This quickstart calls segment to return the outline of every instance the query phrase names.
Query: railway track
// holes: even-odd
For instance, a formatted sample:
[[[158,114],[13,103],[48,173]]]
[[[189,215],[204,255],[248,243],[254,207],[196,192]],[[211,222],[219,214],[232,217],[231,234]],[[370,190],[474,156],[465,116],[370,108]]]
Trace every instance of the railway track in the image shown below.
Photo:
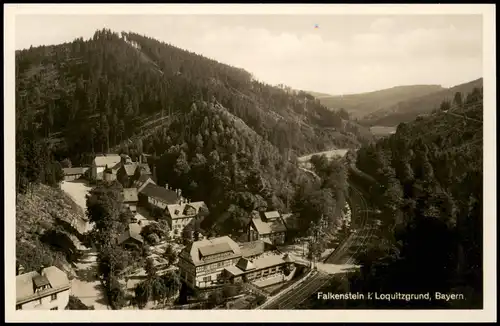
[[[366,201],[363,196],[362,192],[351,185],[351,190],[355,193],[358,198],[357,202],[360,207],[356,209],[361,218],[361,223],[359,227],[360,231],[356,234],[351,234],[330,256],[325,259],[325,263],[338,264],[343,259],[350,248],[355,246],[355,251],[349,254],[344,264],[349,264],[353,263],[356,255],[369,240],[374,230],[370,226],[369,221],[368,206]],[[307,281],[301,284],[294,290],[286,294],[280,299],[268,305],[264,309],[276,309],[280,310],[287,309],[292,309],[300,304],[309,298],[320,289],[333,280],[331,279],[339,277],[341,281],[347,277],[346,273],[341,274],[341,276],[332,276],[322,272],[318,271]]]

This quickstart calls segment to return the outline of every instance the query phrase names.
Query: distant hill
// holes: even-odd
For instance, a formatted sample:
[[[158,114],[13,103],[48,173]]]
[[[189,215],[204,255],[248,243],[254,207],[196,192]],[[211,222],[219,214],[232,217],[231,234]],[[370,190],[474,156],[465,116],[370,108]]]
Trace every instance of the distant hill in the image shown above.
[[[310,94],[316,98],[319,99],[324,98],[328,98],[333,96],[334,95],[324,93],[309,91],[305,91]]]
[[[343,95],[339,95],[327,97],[323,96],[325,94],[310,92],[309,93],[318,98],[322,104],[331,109],[337,110],[343,108],[353,117],[359,118],[382,109],[394,106],[398,103],[409,99],[434,93],[445,89],[438,85],[411,85],[409,86],[399,86],[372,92],[356,94]],[[320,95],[320,96],[313,95],[315,94]]]
[[[437,108],[445,100],[452,100],[455,94],[458,92],[462,93],[463,97],[475,88],[481,88],[483,85],[483,79],[479,77],[479,79],[436,92],[404,101],[398,103],[392,106],[372,113],[365,117],[363,124],[371,126],[396,126],[402,122],[408,122],[414,120],[418,115],[428,113]]]

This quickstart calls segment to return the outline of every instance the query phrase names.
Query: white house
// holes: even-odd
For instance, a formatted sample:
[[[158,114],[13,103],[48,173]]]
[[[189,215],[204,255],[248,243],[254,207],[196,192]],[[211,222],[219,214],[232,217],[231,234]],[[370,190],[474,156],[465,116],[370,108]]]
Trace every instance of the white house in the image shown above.
[[[92,162],[91,170],[90,175],[92,179],[99,180],[103,180],[103,173],[106,168],[113,169],[115,168],[118,169],[122,161],[122,156],[115,154],[102,154],[96,156]]]
[[[183,230],[187,225],[194,224],[196,220],[200,223],[202,222],[204,217],[209,213],[208,209],[206,205],[203,201],[195,202],[191,202],[183,198],[181,198],[180,202],[176,204],[167,205],[166,214],[167,220],[169,224],[170,229],[174,231],[174,235],[181,236]]]
[[[50,266],[39,271],[33,271],[16,276],[16,310],[64,310],[69,302],[70,288],[70,282],[65,272],[54,266]]]

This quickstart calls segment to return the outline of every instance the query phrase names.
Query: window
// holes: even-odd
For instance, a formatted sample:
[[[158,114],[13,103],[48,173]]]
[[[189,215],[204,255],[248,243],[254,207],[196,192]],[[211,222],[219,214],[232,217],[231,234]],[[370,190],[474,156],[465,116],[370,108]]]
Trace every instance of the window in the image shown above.
[[[58,307],[53,307],[55,308],[51,308],[50,310],[58,310]]]
[[[22,310],[22,305],[16,305],[16,310]]]
[[[203,277],[203,281],[208,282],[206,281],[211,281],[211,275]]]
[[[51,297],[51,301],[53,301],[57,299],[57,294],[52,294]]]

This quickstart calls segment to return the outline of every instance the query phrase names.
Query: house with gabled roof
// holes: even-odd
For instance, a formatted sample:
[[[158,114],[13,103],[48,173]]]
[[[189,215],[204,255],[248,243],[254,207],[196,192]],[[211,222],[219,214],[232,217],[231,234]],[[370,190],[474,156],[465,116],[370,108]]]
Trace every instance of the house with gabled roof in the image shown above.
[[[225,283],[253,282],[266,280],[266,282],[281,282],[286,278],[283,274],[285,266],[295,264],[292,259],[278,251],[275,246],[270,245],[260,240],[250,243],[238,244],[227,236],[217,238],[197,241],[191,243],[180,252],[178,265],[181,279],[191,288],[208,289],[223,285]]]
[[[125,247],[130,246],[136,246],[140,247],[145,242],[141,234],[142,228],[148,224],[148,221],[140,221],[137,223],[130,223],[125,231],[118,238],[118,244]]]
[[[133,187],[137,188],[138,192],[140,193],[144,188],[147,184],[151,184],[156,185],[156,184],[152,178],[148,175],[141,175],[138,179],[133,182]]]
[[[181,236],[184,229],[187,225],[194,225],[196,223],[200,224],[203,220],[209,213],[208,207],[206,205],[203,201],[193,202],[187,199],[181,198],[179,202],[175,204],[167,205],[165,212],[166,217],[170,228],[173,232],[174,236]]]
[[[37,271],[33,271],[16,276],[16,310],[64,310],[68,304],[71,287],[70,282],[65,272],[54,266],[46,267]]]
[[[216,238],[197,241],[191,243],[183,249],[179,255],[179,260],[178,265],[180,272],[180,277],[186,284],[192,288],[206,288],[216,286],[223,283],[223,271],[225,267],[235,265],[241,257],[240,249],[237,243],[227,236]]]
[[[103,174],[106,169],[117,170],[122,161],[122,157],[117,154],[99,154],[95,156],[92,162],[90,170],[90,175],[91,179],[100,181],[103,180]]]
[[[248,226],[248,241],[261,240],[277,245],[280,245],[284,243],[287,229],[284,223],[280,213],[276,211],[271,211],[267,212],[261,213],[254,212],[251,220]]]
[[[63,168],[64,178],[65,181],[71,181],[76,180],[80,178],[85,175],[85,174],[89,168],[87,167],[73,167],[71,168]]]
[[[158,210],[163,212],[167,207],[167,205],[174,204],[178,203],[181,197],[178,191],[176,191],[159,186],[149,181],[139,192],[139,203],[143,206],[149,207],[152,210]]]
[[[141,177],[146,176],[151,177],[151,173],[150,169],[148,165],[136,162],[129,162],[131,163],[122,164],[118,169],[116,173],[117,175],[117,180],[121,183],[123,187],[130,187],[133,183],[135,181]]]

